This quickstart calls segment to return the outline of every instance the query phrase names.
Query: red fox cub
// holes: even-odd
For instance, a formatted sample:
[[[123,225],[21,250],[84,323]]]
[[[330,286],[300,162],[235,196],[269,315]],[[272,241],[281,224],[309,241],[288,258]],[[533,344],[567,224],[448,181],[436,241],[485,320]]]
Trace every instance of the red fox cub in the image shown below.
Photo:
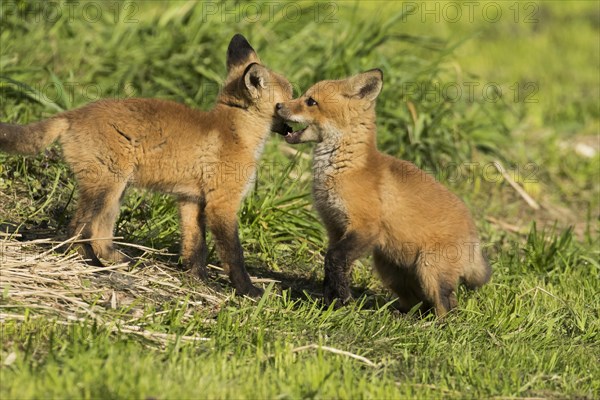
[[[376,147],[375,101],[383,86],[382,73],[378,68],[344,80],[324,81],[317,83],[298,99],[277,104],[278,114],[286,120],[303,125],[303,129],[285,134],[287,143],[317,142],[314,152],[313,167],[313,194],[316,207],[327,229],[329,244],[325,259],[324,297],[328,304],[336,299],[342,304],[350,300],[349,273],[353,262],[366,253],[372,252],[375,266],[385,285],[397,295],[401,311],[408,311],[422,301],[422,311],[434,308],[438,316],[442,316],[456,306],[455,289],[461,280],[470,288],[480,287],[490,279],[491,270],[482,256],[477,233],[472,217],[463,202],[432,177],[411,163],[380,153]]]
[[[237,34],[232,38],[227,51],[227,78],[213,109],[206,112],[189,108],[175,102],[151,99],[102,100],[26,126],[0,124],[0,151],[34,154],[56,140],[61,143],[65,159],[72,169],[79,186],[79,204],[71,225],[72,232],[92,241],[80,248],[92,265],[103,266],[99,258],[111,261],[123,261],[123,255],[114,249],[111,240],[122,194],[129,184],[174,194],[179,200],[182,235],[181,255],[184,266],[202,278],[207,279],[205,230],[207,226],[213,234],[217,252],[238,294],[259,296],[263,290],[253,286],[245,267],[237,226],[237,211],[249,187],[265,142],[272,130],[284,134],[289,128],[276,113],[275,104],[292,98],[292,86],[285,78],[262,65],[257,54],[242,35]],[[245,176],[224,171],[244,167]]]

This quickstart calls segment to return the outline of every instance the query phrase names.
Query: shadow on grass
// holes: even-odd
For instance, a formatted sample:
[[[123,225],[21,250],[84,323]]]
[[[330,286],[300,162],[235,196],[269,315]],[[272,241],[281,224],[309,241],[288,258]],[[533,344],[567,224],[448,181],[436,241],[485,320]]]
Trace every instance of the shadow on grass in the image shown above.
[[[259,277],[265,279],[270,279],[278,281],[278,285],[281,290],[288,290],[291,300],[298,300],[319,301],[325,308],[327,307],[323,301],[322,278],[309,277],[285,271],[275,271],[264,268],[250,266],[249,270]],[[352,302],[361,304],[361,309],[368,310],[379,310],[380,308],[389,307],[392,312],[400,312],[395,307],[396,302],[389,304],[392,300],[389,293],[385,291],[377,292],[362,286],[351,286],[351,290],[353,298]]]

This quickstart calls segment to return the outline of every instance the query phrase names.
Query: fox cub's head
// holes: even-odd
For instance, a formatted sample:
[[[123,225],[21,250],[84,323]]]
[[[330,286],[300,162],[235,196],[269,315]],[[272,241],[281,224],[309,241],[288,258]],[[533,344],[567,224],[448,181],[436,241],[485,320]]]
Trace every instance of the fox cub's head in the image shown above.
[[[367,125],[374,124],[375,112],[374,114],[375,101],[382,88],[383,82],[382,70],[374,69],[343,80],[330,80],[318,82],[297,99],[277,104],[277,113],[287,121],[303,125],[300,130],[284,134],[287,142],[293,144],[312,141],[320,142],[325,141],[336,141],[348,135],[360,134],[366,130],[352,129],[358,125]],[[367,129],[368,133],[375,129]]]
[[[227,52],[227,79],[218,99],[219,103],[251,110],[260,116],[272,118],[272,130],[282,134],[291,131],[282,118],[277,115],[275,107],[278,103],[292,99],[293,93],[292,86],[285,77],[270,70],[261,64],[259,57],[245,38],[239,34],[235,34],[231,40]]]

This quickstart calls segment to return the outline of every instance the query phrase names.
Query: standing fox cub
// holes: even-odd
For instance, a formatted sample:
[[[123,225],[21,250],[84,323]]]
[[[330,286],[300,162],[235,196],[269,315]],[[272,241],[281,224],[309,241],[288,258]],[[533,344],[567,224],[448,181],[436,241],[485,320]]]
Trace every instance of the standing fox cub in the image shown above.
[[[292,87],[284,77],[269,70],[261,64],[257,54],[242,35],[233,36],[227,51],[227,79],[213,109],[207,112],[192,109],[174,102],[151,99],[102,100],[39,122],[23,126],[0,123],[0,151],[34,154],[56,140],[61,143],[64,155],[78,182],[80,198],[71,226],[73,233],[91,241],[80,248],[92,265],[103,266],[99,258],[111,261],[123,261],[123,255],[115,250],[111,240],[122,194],[129,184],[175,194],[179,201],[182,235],[181,255],[184,265],[201,278],[207,279],[205,230],[207,225],[213,234],[217,251],[225,269],[238,293],[257,296],[263,292],[253,285],[245,268],[237,227],[237,213],[243,198],[250,186],[265,141],[272,130],[284,134],[289,128],[276,113],[275,104],[292,98]],[[246,174],[224,173],[240,167]]]
[[[411,163],[380,153],[376,146],[375,101],[382,88],[382,71],[375,69],[344,80],[318,82],[299,98],[277,105],[278,114],[286,120],[304,125],[303,129],[285,134],[287,143],[317,142],[314,152],[313,169],[313,193],[316,207],[327,229],[330,244],[325,257],[324,297],[327,304],[336,299],[344,304],[351,296],[349,285],[349,272],[353,262],[366,253],[373,251],[374,266],[384,282],[398,297],[400,309],[407,311],[422,301],[422,310],[434,308],[438,316],[442,316],[456,305],[455,290],[460,280],[472,289],[481,286],[490,279],[491,270],[482,256],[476,229],[470,213],[462,201],[434,179]]]

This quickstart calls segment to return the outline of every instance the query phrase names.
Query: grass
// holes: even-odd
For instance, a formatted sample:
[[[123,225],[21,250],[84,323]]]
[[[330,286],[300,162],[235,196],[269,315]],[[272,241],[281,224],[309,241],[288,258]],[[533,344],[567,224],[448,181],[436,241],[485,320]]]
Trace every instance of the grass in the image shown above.
[[[224,56],[228,40],[236,31],[245,34],[268,66],[288,76],[299,94],[317,80],[344,76],[375,67],[384,69],[384,88],[378,103],[378,143],[384,152],[413,161],[434,174],[467,202],[476,218],[494,273],[492,282],[476,293],[459,290],[459,307],[444,320],[395,313],[391,297],[372,274],[368,257],[355,265],[353,279],[356,302],[341,310],[324,309],[319,300],[325,237],[310,200],[310,146],[289,147],[276,137],[268,142],[256,184],[240,212],[240,231],[250,272],[268,291],[259,301],[234,297],[226,280],[219,278],[207,287],[172,270],[173,257],[141,251],[145,245],[176,254],[179,244],[177,213],[170,196],[130,189],[124,201],[116,232],[157,269],[114,269],[111,275],[90,273],[67,252],[31,259],[48,250],[47,237],[62,241],[77,197],[75,184],[55,145],[37,157],[0,155],[0,228],[21,234],[22,256],[7,251],[16,241],[0,239],[0,330],[0,397],[5,398],[72,397],[161,398],[466,398],[497,397],[595,398],[600,397],[600,337],[599,222],[600,206],[598,4],[591,2],[498,3],[504,15],[493,23],[478,14],[487,3],[478,3],[472,23],[465,14],[455,22],[422,13],[424,5],[410,11],[393,2],[292,3],[302,9],[301,15],[281,2],[268,13],[268,3],[256,3],[264,13],[258,18],[245,3],[157,2],[106,3],[82,2],[55,19],[45,2],[17,2],[0,5],[0,120],[25,124],[103,97],[141,96],[171,99],[200,109],[210,108],[225,73]],[[514,179],[541,207],[532,209],[489,164],[499,160]],[[159,277],[172,276],[179,290],[145,280],[155,270]],[[503,94],[492,101],[482,89],[487,83]],[[198,292],[217,293],[216,301],[203,301]],[[71,263],[81,280],[68,280]],[[476,85],[472,96],[465,95],[465,83]],[[441,13],[454,2],[436,2]],[[78,304],[53,297],[60,293]],[[590,158],[580,148],[597,151]],[[448,89],[462,87],[461,97]],[[99,5],[102,16],[89,13]],[[212,251],[209,261],[219,264]]]

